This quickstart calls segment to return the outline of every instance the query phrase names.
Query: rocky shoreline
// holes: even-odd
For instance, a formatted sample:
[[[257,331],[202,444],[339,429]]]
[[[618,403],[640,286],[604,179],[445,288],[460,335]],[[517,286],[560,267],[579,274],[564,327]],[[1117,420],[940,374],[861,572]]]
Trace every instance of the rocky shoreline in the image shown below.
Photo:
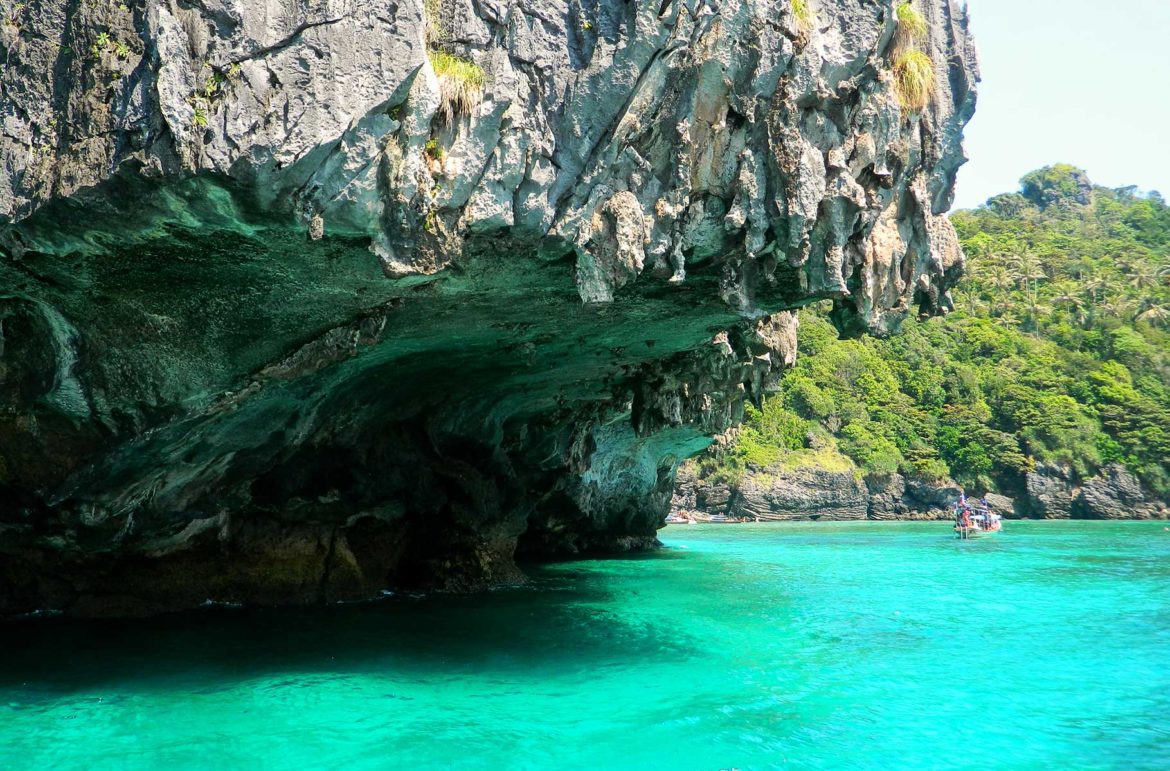
[[[953,481],[924,479],[894,474],[887,476],[863,476],[856,470],[832,470],[811,465],[794,469],[749,471],[734,483],[704,477],[696,464],[688,464],[679,469],[671,510],[674,514],[688,513],[753,521],[872,520],[949,520],[951,506],[963,490]],[[1156,499],[1121,464],[1111,464],[1095,477],[1081,481],[1065,468],[1041,465],[1026,477],[1024,494],[1014,497],[989,492],[986,497],[994,510],[1010,519],[1170,520],[1170,503]]]

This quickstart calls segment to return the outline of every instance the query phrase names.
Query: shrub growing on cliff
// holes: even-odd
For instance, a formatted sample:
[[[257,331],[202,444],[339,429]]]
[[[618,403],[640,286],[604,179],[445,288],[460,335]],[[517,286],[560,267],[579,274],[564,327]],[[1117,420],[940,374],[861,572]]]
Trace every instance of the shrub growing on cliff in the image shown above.
[[[428,139],[424,146],[424,155],[430,160],[440,162],[445,158],[446,152],[434,137]]]
[[[935,93],[935,79],[933,62],[928,55],[916,49],[908,49],[895,55],[894,66],[895,88],[902,108],[907,111],[921,111],[929,105]]]
[[[910,0],[897,4],[895,11],[897,25],[893,44],[892,62],[895,90],[903,110],[910,112],[922,111],[929,104],[935,93],[934,61],[920,47],[928,38],[929,28],[925,19]]]
[[[483,69],[474,63],[442,51],[430,51],[429,58],[440,84],[440,113],[447,123],[452,123],[459,114],[472,115],[481,102],[483,90],[486,83],[486,74]]]

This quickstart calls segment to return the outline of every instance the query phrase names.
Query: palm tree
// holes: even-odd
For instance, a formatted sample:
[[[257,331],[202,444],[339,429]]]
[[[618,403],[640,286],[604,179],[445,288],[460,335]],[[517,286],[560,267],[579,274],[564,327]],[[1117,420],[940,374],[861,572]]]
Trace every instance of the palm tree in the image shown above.
[[[1088,297],[1091,303],[1095,305],[1101,300],[1104,290],[1108,288],[1109,282],[1101,274],[1092,274],[1082,283],[1082,288]]]
[[[1039,260],[1035,255],[1026,252],[1015,258],[1013,266],[1016,280],[1020,282],[1021,287],[1026,291],[1030,287],[1034,288],[1036,282],[1047,277]]]
[[[1063,281],[1053,287],[1056,293],[1051,299],[1055,306],[1066,308],[1077,321],[1083,323],[1085,317],[1083,312],[1084,304],[1079,291],[1080,287],[1075,282]]]
[[[992,308],[990,303],[983,301],[979,293],[972,291],[967,291],[962,295],[961,306],[973,315],[978,316],[982,315],[985,309],[990,316]]]
[[[983,274],[982,281],[986,288],[990,290],[991,299],[987,302],[989,315],[995,315],[996,299],[1005,294],[1014,286],[1015,280],[1011,271],[1002,264],[995,264]]]
[[[1034,291],[1027,295],[1025,322],[1025,328],[1029,331],[1036,331],[1039,326],[1039,319],[1051,313],[1052,309],[1050,306],[1043,304],[1040,300],[1037,292]]]
[[[1134,289],[1141,290],[1153,287],[1156,283],[1156,276],[1147,266],[1141,265],[1137,265],[1129,275],[1128,282]]]
[[[1127,298],[1117,295],[1109,297],[1102,306],[1102,310],[1108,315],[1118,319],[1127,318],[1132,310],[1132,306]]]
[[[989,287],[998,291],[1004,292],[1011,288],[1015,281],[1009,269],[1000,263],[991,268],[983,279]]]
[[[1159,267],[1156,271],[1156,276],[1166,282],[1170,282],[1170,265],[1165,265]]]
[[[1170,308],[1164,305],[1151,304],[1146,305],[1144,309],[1136,315],[1135,321],[1145,321],[1151,324],[1159,326],[1170,320]]]
[[[1000,312],[998,319],[999,322],[1008,327],[1021,327],[1021,320],[1015,311],[1010,306],[1008,308]]]
[[[1084,280],[1085,276],[1093,272],[1094,265],[1092,260],[1087,255],[1079,255],[1069,260],[1066,267],[1066,271],[1078,281]]]
[[[1144,267],[1142,261],[1136,257],[1128,256],[1118,257],[1114,260],[1116,265],[1124,274],[1130,274],[1138,271]]]

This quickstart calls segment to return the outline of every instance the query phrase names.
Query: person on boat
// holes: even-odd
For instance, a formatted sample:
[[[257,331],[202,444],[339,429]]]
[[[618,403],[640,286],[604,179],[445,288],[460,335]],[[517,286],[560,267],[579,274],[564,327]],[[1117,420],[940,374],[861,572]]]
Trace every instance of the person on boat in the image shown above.
[[[959,503],[956,507],[956,528],[969,529],[971,526],[971,513],[970,508],[965,498],[965,494],[960,499]]]

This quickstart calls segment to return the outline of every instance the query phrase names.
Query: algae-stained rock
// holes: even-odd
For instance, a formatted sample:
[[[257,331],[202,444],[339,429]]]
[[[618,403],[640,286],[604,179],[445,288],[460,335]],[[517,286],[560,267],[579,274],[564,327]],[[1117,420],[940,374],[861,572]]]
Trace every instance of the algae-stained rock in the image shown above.
[[[422,0],[386,5],[340,0],[296,4],[29,1],[1,26],[0,200],[0,613],[53,607],[91,613],[162,609],[211,600],[272,603],[368,596],[387,586],[471,587],[515,579],[515,549],[533,557],[650,545],[668,504],[675,466],[736,420],[794,354],[792,308],[829,298],[842,331],[890,334],[908,315],[946,312],[963,260],[945,218],[977,78],[965,12],[952,0],[921,1],[938,78],[935,102],[919,113],[901,109],[888,74],[894,3],[824,0],[813,32],[801,35],[786,1],[642,2],[565,7],[546,2],[473,4],[443,0],[429,26]],[[484,73],[479,92],[452,111],[427,49],[436,47]]]

